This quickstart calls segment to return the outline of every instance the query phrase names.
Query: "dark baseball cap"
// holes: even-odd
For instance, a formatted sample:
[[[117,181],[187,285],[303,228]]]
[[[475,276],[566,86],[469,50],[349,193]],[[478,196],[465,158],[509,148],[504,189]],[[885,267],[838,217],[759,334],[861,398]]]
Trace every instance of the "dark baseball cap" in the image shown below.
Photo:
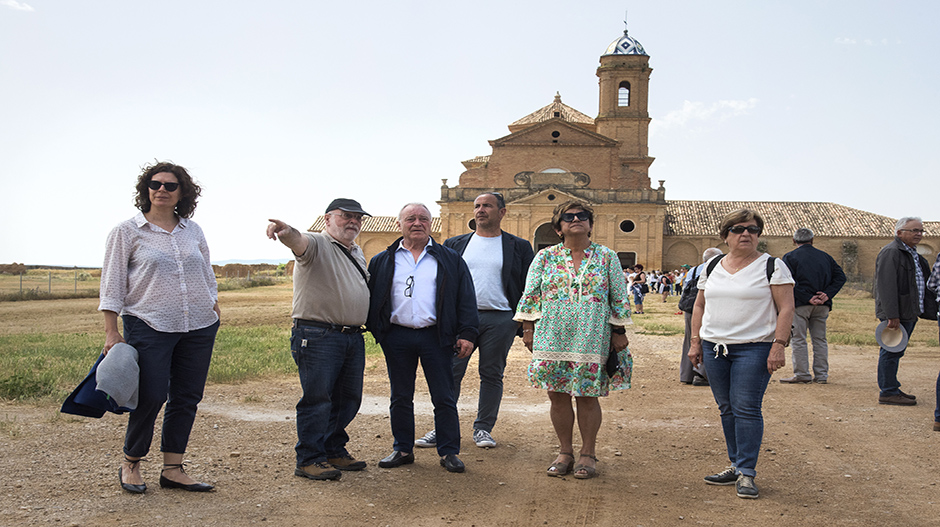
[[[333,200],[327,207],[325,212],[329,212],[338,209],[346,212],[359,213],[368,216],[372,216],[364,211],[359,203],[355,200],[343,198],[339,198]]]

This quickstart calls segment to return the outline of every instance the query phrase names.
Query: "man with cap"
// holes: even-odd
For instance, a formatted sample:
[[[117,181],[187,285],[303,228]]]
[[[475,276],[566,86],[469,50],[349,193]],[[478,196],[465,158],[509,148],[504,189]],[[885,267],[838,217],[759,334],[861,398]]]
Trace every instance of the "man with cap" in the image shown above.
[[[361,404],[365,360],[363,334],[369,306],[368,278],[364,253],[354,242],[361,229],[363,217],[368,215],[356,200],[340,198],[330,202],[324,217],[325,233],[303,233],[279,220],[271,219],[267,229],[267,237],[279,240],[293,251],[295,258],[293,277],[294,290],[292,314],[291,353],[297,365],[303,394],[296,407],[297,434],[295,475],[316,480],[338,480],[342,471],[357,471],[365,468],[366,462],[355,460],[345,448],[349,438],[345,430],[357,414]]]
[[[475,290],[469,269],[458,253],[438,243],[430,237],[431,215],[427,206],[411,202],[401,209],[397,225],[403,236],[371,259],[369,266],[371,298],[367,325],[384,352],[390,383],[390,424],[394,440],[392,453],[378,463],[381,468],[392,468],[414,463],[415,420],[413,402],[417,365],[420,360],[433,404],[438,453],[441,465],[449,472],[463,473],[465,466],[459,458],[460,436],[453,371],[453,360],[468,357],[472,352],[478,333],[478,316]]]
[[[830,255],[813,246],[814,233],[809,228],[801,228],[794,231],[793,239],[796,249],[785,254],[782,259],[789,269],[796,283],[794,289],[795,310],[791,337],[792,349],[793,377],[779,379],[781,383],[798,384],[813,382],[826,385],[828,377],[828,346],[826,336],[826,324],[832,305],[832,298],[840,291],[846,280],[843,270]],[[807,341],[807,330],[812,339],[813,349],[813,366],[810,372]]]
[[[924,227],[921,219],[917,217],[902,217],[896,223],[896,238],[880,250],[876,260],[874,289],[876,316],[879,320],[888,322],[887,327],[891,329],[903,327],[910,336],[918,318],[923,311],[926,283],[930,274],[929,262],[917,253],[916,247],[923,237]],[[880,390],[879,404],[911,406],[916,404],[916,397],[902,392],[897,377],[899,362],[905,351],[891,352],[882,347],[879,353],[877,379]]]
[[[515,337],[522,334],[521,325],[513,319],[517,305],[522,295],[529,266],[535,255],[529,242],[501,230],[501,221],[507,212],[503,195],[485,191],[474,200],[474,232],[449,238],[442,244],[459,252],[467,264],[473,280],[479,319],[478,356],[480,382],[477,413],[473,426],[473,440],[478,448],[496,447],[496,443],[491,434],[497,419],[503,392],[503,377],[509,351]],[[471,357],[454,359],[455,396],[459,399],[460,387]],[[436,429],[414,442],[417,447],[436,447]]]

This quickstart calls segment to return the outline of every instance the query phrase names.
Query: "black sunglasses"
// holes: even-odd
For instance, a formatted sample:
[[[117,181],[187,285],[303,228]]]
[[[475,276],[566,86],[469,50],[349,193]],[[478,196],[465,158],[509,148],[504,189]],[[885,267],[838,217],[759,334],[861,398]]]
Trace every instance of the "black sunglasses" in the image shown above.
[[[586,211],[582,211],[575,213],[561,213],[560,220],[564,222],[572,222],[576,218],[581,221],[588,221],[591,215]]]
[[[729,232],[736,234],[741,234],[746,231],[752,234],[761,234],[761,229],[757,226],[753,225],[745,226],[737,225],[730,228]]]
[[[163,182],[155,180],[151,180],[148,184],[149,188],[154,191],[159,190],[161,186],[165,187],[166,191],[173,192],[177,190],[179,186],[179,183],[167,182]]]
[[[404,291],[404,297],[412,297],[414,278],[413,276],[409,276],[405,281],[406,287]]]

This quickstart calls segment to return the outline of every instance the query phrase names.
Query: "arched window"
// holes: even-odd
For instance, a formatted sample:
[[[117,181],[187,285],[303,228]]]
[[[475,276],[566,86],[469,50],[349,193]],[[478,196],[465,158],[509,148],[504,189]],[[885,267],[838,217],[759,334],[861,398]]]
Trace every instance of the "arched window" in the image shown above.
[[[626,107],[630,105],[630,83],[626,81],[622,81],[619,86],[618,95],[618,106],[622,107]]]

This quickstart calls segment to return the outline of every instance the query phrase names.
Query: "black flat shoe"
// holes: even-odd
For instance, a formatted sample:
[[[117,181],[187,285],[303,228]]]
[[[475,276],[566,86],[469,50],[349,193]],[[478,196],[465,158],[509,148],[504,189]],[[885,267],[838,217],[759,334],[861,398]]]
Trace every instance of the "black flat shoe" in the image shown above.
[[[393,453],[380,461],[377,465],[381,468],[394,468],[402,465],[414,463],[415,459],[413,453],[405,453],[398,451],[393,451]]]
[[[123,480],[123,467],[119,467],[119,481],[122,489],[130,493],[137,494],[141,494],[145,493],[146,489],[146,484],[135,484],[125,483]],[[136,465],[140,463],[141,459],[134,460],[130,460],[125,455],[125,461],[133,465]]]
[[[161,474],[159,482],[161,488],[166,488],[179,489],[191,492],[209,492],[215,490],[213,485],[202,483],[185,484],[174,481],[167,478]],[[179,468],[182,473],[183,471],[183,464],[164,464],[164,468],[163,471],[174,468]]]
[[[127,483],[123,482],[122,472],[123,466],[119,470],[119,481],[122,489],[130,493],[137,494],[141,494],[145,493],[146,489],[146,484],[139,484],[141,485]]]
[[[454,454],[450,454],[442,457],[440,461],[441,466],[445,467],[448,472],[457,473],[461,473],[465,471],[465,466],[463,462]]]

